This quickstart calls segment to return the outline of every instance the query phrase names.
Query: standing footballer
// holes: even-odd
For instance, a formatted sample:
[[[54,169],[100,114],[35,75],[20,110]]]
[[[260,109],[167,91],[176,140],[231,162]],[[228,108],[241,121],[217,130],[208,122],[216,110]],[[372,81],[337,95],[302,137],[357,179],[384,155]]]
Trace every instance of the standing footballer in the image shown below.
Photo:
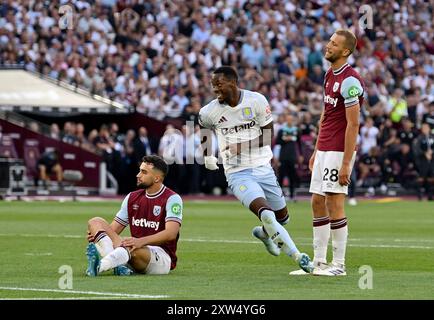
[[[346,276],[345,261],[345,256],[348,233],[347,220],[344,209],[344,203],[350,181],[350,177],[356,154],[356,141],[359,129],[359,119],[360,107],[363,102],[364,84],[359,74],[348,64],[347,59],[355,49],[357,41],[355,36],[351,31],[339,29],[332,36],[325,49],[325,58],[332,64],[325,76],[324,87],[324,107],[319,124],[319,135],[314,152],[309,161],[309,167],[312,173],[310,188],[312,195],[313,225],[314,268],[313,275],[336,276]],[[330,234],[332,238],[333,258],[331,264],[327,264],[327,250]],[[290,273],[294,275],[308,274],[301,269]]]
[[[271,141],[273,126],[273,120],[267,99],[260,93],[242,89],[238,87],[238,74],[232,66],[221,66],[214,71],[212,75],[211,84],[213,91],[217,97],[201,109],[199,115],[199,122],[202,127],[213,130],[216,134],[220,153],[229,187],[244,206],[254,213],[262,221],[262,226],[255,227],[252,232],[253,236],[262,241],[270,254],[277,256],[282,251],[296,262],[304,272],[309,273],[313,272],[313,265],[308,255],[300,252],[284,226],[290,220],[284,196],[270,163],[272,158]],[[218,170],[217,158],[208,154],[204,159],[206,168],[210,170]],[[202,128],[201,132],[203,143],[211,140]]]

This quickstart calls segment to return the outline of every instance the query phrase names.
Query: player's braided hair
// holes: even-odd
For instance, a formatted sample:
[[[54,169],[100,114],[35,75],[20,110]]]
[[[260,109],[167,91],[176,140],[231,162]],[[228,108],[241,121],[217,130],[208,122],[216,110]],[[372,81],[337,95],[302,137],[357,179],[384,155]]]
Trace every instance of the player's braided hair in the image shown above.
[[[150,155],[148,156],[144,156],[142,159],[143,162],[153,164],[154,168],[155,168],[163,173],[163,177],[166,177],[168,173],[168,166],[164,159],[157,155]]]

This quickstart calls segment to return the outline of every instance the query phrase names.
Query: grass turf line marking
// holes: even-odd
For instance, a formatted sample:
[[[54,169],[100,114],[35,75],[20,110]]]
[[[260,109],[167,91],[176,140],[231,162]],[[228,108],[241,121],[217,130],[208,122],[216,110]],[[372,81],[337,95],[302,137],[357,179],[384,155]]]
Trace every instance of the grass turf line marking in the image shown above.
[[[410,245],[381,244],[357,244],[349,243],[346,245],[350,247],[373,248],[386,248],[429,249],[434,249],[434,247],[430,246]],[[216,239],[204,239],[196,238],[198,239],[185,238],[187,239],[180,238],[179,242],[180,241],[191,242],[201,242],[222,243],[256,244],[260,241],[238,240]],[[39,234],[10,234],[0,233],[0,237],[2,236],[9,237],[7,236],[16,237],[37,237],[60,238],[85,238],[84,236],[78,235],[69,235]],[[408,242],[419,242],[434,243],[434,239],[417,239],[413,240],[407,239],[352,239],[350,237],[349,242],[356,241],[372,241],[401,242],[401,243]],[[297,244],[304,245],[311,245],[311,242],[307,243],[300,242]],[[312,240],[309,238],[297,238],[300,240]]]
[[[46,297],[41,297],[37,298],[33,297],[27,298],[0,298],[0,301],[7,300],[88,300],[92,299],[99,300],[120,299],[133,299],[129,297],[123,297],[103,296],[91,296],[83,297],[85,296],[81,297],[66,297],[62,298]]]
[[[80,294],[84,294],[104,296],[120,297],[131,298],[138,298],[153,299],[168,298],[171,296],[165,295],[152,295],[130,294],[118,293],[106,292],[84,291],[69,290],[51,289],[31,288],[9,287],[4,287],[0,286],[0,290],[23,291],[29,291],[46,292],[65,293]]]
[[[434,247],[426,246],[417,246],[409,245],[411,246],[403,245],[380,245],[368,244],[364,245],[360,244],[348,244],[346,245],[350,247],[375,248],[396,248],[419,249],[434,249]],[[200,242],[227,243],[240,243],[253,244],[260,243],[259,241],[255,241],[233,240],[224,240],[202,239],[182,239],[182,238],[178,241],[193,242]],[[312,243],[304,243],[300,242],[297,244],[302,245],[312,245]]]

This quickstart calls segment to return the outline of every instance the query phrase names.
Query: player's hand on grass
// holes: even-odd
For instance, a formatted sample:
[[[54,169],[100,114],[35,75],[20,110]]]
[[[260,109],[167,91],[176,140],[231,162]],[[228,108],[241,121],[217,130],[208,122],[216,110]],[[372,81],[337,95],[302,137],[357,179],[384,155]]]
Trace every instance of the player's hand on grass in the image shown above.
[[[341,168],[338,175],[339,183],[341,186],[345,186],[349,185],[351,181],[350,178],[351,171],[350,169],[350,165],[346,164],[344,166],[344,163],[341,167]]]

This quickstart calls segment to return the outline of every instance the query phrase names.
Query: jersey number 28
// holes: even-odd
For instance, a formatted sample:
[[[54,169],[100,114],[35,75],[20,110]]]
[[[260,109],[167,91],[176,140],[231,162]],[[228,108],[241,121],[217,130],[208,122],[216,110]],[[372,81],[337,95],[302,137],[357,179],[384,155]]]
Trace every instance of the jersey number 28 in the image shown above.
[[[336,182],[338,181],[338,171],[337,169],[333,169],[331,170],[327,168],[325,168],[324,171],[323,181],[327,181]]]

